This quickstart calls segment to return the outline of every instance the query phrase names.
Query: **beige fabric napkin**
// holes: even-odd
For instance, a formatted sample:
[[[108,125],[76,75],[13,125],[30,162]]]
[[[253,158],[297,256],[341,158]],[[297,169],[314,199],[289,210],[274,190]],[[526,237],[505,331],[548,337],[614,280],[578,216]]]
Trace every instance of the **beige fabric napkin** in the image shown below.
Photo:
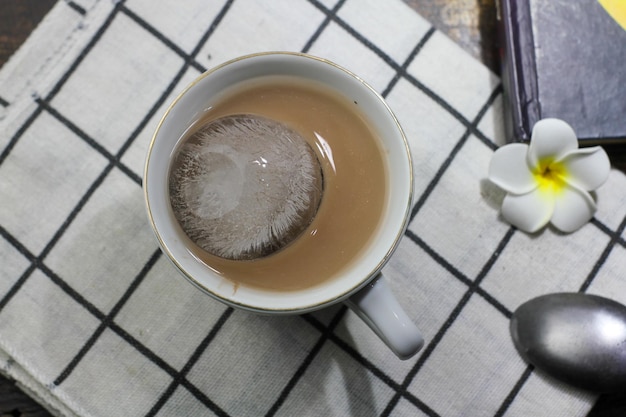
[[[531,237],[508,226],[497,215],[502,194],[484,179],[492,151],[505,140],[502,135],[502,88],[499,79],[400,1],[350,0],[205,1],[61,0],[28,41],[0,73],[0,368],[59,416],[493,416],[584,416],[596,397],[557,382],[524,364],[515,350],[508,332],[509,315],[525,300],[548,292],[585,290],[626,302],[624,228],[626,179],[617,170],[597,193],[599,210],[593,221],[574,234],[562,235],[549,229]],[[406,362],[399,361],[354,314],[341,305],[300,317],[266,317],[233,310],[205,296],[181,278],[158,249],[146,217],[141,186],[143,164],[151,133],[167,105],[192,79],[211,66],[240,55],[265,50],[303,51],[327,58],[356,72],[386,97],[407,133],[415,164],[415,206],[407,234],[385,271],[397,296],[423,331],[427,342],[422,352]]]

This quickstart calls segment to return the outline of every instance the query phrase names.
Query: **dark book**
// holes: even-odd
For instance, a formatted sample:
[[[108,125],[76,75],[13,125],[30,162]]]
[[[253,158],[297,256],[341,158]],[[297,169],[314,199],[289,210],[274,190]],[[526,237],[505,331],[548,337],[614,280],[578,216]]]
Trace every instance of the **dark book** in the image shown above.
[[[564,120],[573,127],[582,145],[626,142],[626,0],[498,0],[501,37],[502,69],[502,79],[505,91],[505,122],[508,141],[529,141],[534,123],[541,119],[552,117]]]

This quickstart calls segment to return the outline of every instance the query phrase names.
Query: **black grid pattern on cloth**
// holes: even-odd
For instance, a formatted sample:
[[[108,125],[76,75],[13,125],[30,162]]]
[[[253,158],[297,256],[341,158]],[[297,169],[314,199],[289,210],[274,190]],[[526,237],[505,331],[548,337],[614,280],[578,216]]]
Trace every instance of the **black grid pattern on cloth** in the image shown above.
[[[116,323],[115,317],[162,255],[160,251],[153,252],[137,276],[130,280],[127,289],[114,307],[107,313],[96,307],[46,265],[46,258],[82,209],[113,169],[118,169],[140,188],[142,179],[120,160],[139,134],[173,91],[187,69],[207,70],[195,60],[197,54],[236,0],[227,0],[192,52],[188,53],[120,1],[72,65],[45,97],[33,97],[37,108],[15,133],[0,155],[0,166],[33,123],[45,112],[61,123],[107,160],[107,165],[93,182],[59,228],[40,253],[34,254],[0,224],[0,235],[31,263],[0,301],[0,314],[37,269],[98,320],[100,324],[83,346],[51,384],[59,387],[75,370],[106,329],[113,332],[171,377],[171,382],[161,394],[155,397],[153,406],[145,416],[155,416],[181,386],[217,416],[231,415],[188,379],[187,374],[232,316],[233,310],[227,307],[179,371]],[[113,154],[52,105],[52,100],[97,44],[119,14],[125,15],[185,60],[182,67],[117,153]],[[408,229],[406,236],[415,246],[420,248],[464,286],[465,292],[436,334],[427,344],[418,360],[402,380],[398,381],[370,361],[333,332],[346,313],[346,307],[339,308],[327,325],[312,315],[303,315],[300,320],[320,332],[318,339],[290,379],[284,382],[284,386],[266,415],[271,416],[278,412],[325,344],[332,343],[395,392],[380,416],[390,416],[402,398],[426,415],[435,417],[439,414],[426,402],[407,389],[466,306],[473,295],[477,294],[508,320],[512,314],[497,298],[480,286],[482,281],[516,233],[515,228],[509,228],[477,276],[467,276],[448,261],[417,234]],[[477,127],[485,114],[503,91],[499,84],[473,119],[469,120],[450,104],[408,73],[407,68],[433,36],[434,28],[430,29],[415,45],[405,62],[397,62],[340,18],[337,13],[345,1],[339,1],[333,9],[327,9],[323,4],[310,0],[310,3],[325,14],[325,18],[303,49],[307,52],[331,21],[339,25],[392,68],[395,74],[382,94],[387,97],[400,80],[407,81],[432,99],[462,125],[465,130],[426,188],[417,198],[410,217],[414,219],[470,137],[476,138],[491,150],[497,148],[492,139],[485,136]],[[617,246],[626,247],[626,243],[621,236],[626,226],[626,219],[614,230],[595,218],[591,223],[609,237],[609,241],[580,290],[586,290],[612,250]],[[529,365],[520,375],[494,416],[503,416],[533,371]],[[71,1],[67,5],[83,15],[86,10]],[[0,105],[7,106],[7,102],[1,101]]]

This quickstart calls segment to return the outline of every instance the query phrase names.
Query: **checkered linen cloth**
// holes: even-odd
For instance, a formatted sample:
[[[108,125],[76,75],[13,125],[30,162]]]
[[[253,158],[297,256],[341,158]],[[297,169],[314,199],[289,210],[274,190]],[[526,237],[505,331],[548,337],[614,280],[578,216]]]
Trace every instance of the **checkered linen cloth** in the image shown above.
[[[549,228],[531,237],[502,222],[497,212],[503,195],[485,179],[493,149],[504,142],[502,124],[502,87],[498,78],[399,0],[285,0],[266,2],[247,0],[177,1],[127,0],[60,1],[24,46],[0,73],[0,369],[57,415],[68,416],[562,416],[585,416],[597,397],[561,384],[522,362],[508,333],[509,318],[518,305],[537,295],[558,291],[587,291],[626,302],[626,244],[622,235],[626,224],[626,179],[615,170],[598,193],[599,210],[592,221],[573,235],[562,235]],[[238,55],[267,50],[303,51],[330,59],[362,76],[387,99],[407,133],[415,164],[415,203],[407,233],[385,271],[396,294],[427,338],[424,350],[408,361],[399,361],[353,313],[341,305],[303,316],[267,317],[233,310],[206,296],[179,276],[158,248],[147,219],[141,187],[143,165],[151,135],[162,113],[178,92],[204,70]]]

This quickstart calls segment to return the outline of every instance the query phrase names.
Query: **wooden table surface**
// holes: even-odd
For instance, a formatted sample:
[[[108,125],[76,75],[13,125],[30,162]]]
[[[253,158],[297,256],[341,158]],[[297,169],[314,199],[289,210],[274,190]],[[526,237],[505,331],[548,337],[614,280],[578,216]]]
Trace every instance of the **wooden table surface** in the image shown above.
[[[499,73],[499,57],[497,41],[496,0],[403,0],[427,19],[438,29],[446,34],[496,73]],[[57,1],[55,0],[0,0],[0,69]],[[20,390],[14,382],[0,376],[0,417],[51,417],[49,413]],[[611,395],[603,395],[587,417],[626,417],[626,393]],[[626,158],[622,149],[608,150],[613,164],[624,170]]]

